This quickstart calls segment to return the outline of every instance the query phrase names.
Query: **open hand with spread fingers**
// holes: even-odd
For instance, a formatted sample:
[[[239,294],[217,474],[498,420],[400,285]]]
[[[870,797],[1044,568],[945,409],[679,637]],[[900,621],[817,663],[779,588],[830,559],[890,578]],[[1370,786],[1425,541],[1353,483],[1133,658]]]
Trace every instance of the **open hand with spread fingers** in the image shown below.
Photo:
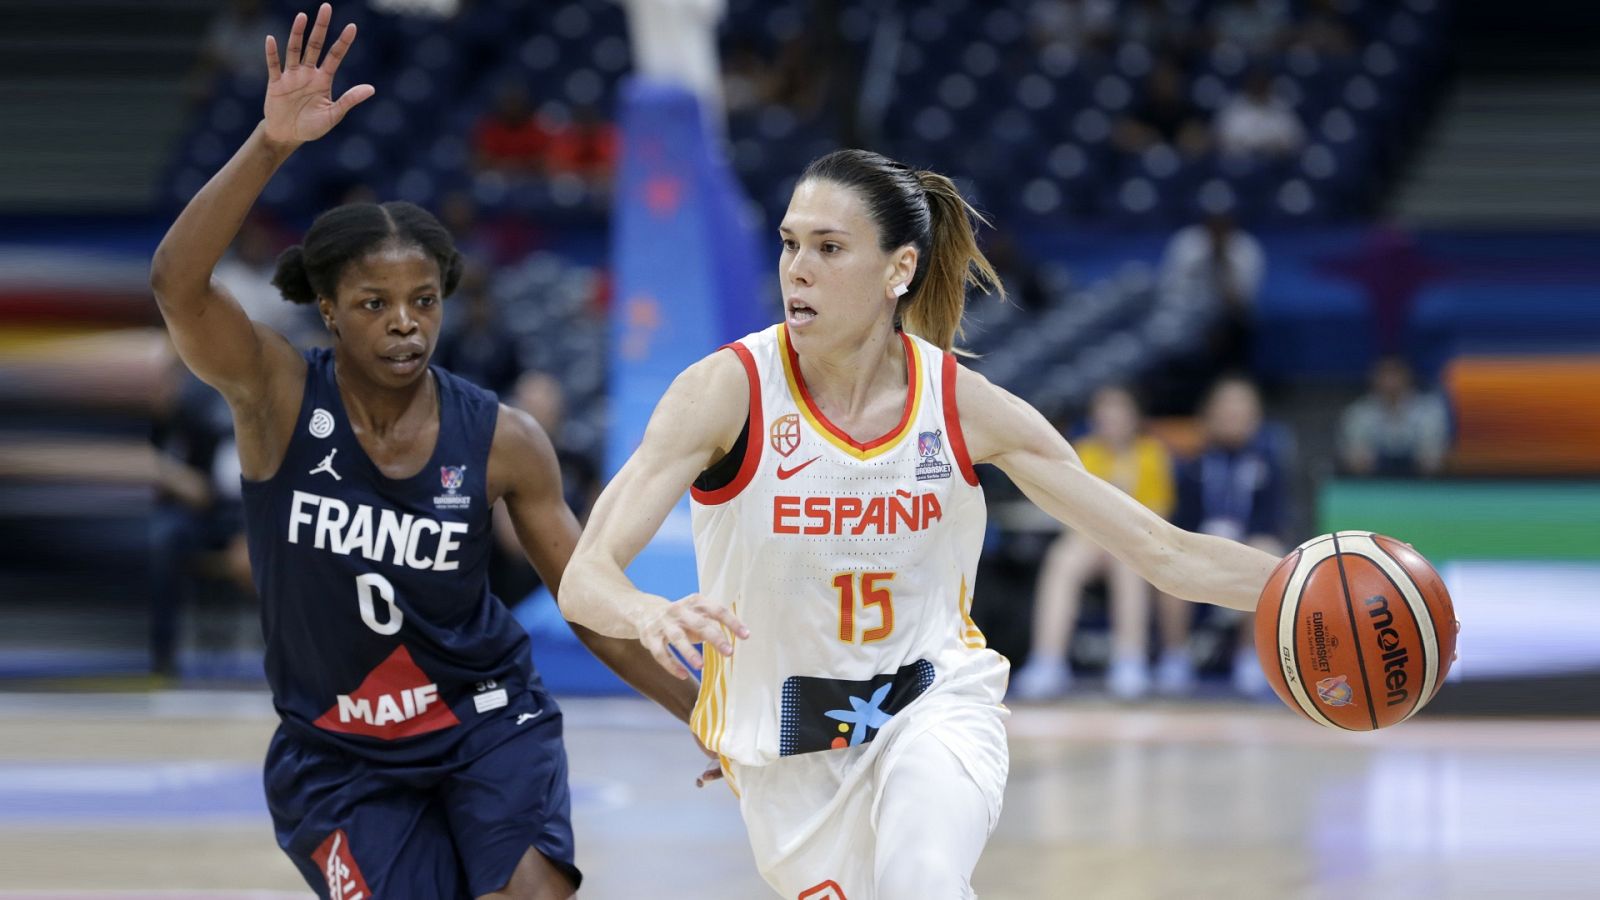
[[[323,49],[332,13],[331,5],[325,3],[319,8],[309,36],[305,36],[307,17],[304,13],[296,14],[281,61],[275,38],[269,35],[265,41],[268,83],[264,105],[264,122],[266,137],[275,143],[293,146],[320,138],[338,124],[352,108],[376,94],[371,84],[360,84],[349,88],[336,102],[332,97],[332,87],[335,74],[354,40],[357,30],[354,23],[347,24],[323,57]]]
[[[640,640],[663,668],[680,678],[689,678],[689,673],[673,654],[674,649],[689,666],[699,671],[703,666],[703,657],[694,645],[703,644],[727,657],[733,654],[733,646],[729,634],[746,639],[750,633],[730,609],[697,593],[665,605],[640,627]]]

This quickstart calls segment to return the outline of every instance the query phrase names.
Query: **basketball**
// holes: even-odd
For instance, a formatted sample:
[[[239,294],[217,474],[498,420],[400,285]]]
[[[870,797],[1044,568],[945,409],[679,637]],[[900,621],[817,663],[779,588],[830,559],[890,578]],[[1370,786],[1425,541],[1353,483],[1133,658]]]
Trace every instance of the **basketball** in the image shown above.
[[[1278,697],[1315,723],[1336,729],[1366,731],[1395,725],[1421,710],[1443,684],[1455,651],[1456,623],[1451,598],[1434,568],[1409,545],[1388,536],[1347,530],[1314,538],[1293,550],[1274,569],[1264,589],[1255,617],[1255,643],[1260,663]]]

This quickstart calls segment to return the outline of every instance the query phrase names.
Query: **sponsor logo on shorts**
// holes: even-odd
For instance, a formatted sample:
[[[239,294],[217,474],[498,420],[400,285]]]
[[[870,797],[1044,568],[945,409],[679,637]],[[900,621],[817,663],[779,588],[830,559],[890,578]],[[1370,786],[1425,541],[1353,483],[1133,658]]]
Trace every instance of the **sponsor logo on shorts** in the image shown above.
[[[798,895],[797,900],[847,900],[845,893],[837,883],[830,879],[802,891]]]
[[[332,832],[312,854],[312,859],[325,876],[330,900],[365,900],[372,895],[350,851],[348,838],[343,828]]]
[[[1350,706],[1353,701],[1353,689],[1348,683],[1346,675],[1337,675],[1319,680],[1316,685],[1319,698],[1327,705],[1333,707]]]

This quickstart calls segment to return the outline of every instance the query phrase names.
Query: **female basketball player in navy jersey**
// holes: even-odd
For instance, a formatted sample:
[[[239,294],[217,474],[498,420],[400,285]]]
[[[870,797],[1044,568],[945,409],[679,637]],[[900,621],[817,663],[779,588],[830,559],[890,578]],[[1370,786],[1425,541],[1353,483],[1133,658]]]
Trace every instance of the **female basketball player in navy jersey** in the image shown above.
[[[317,304],[334,346],[301,355],[281,336],[249,320],[239,305],[211,280],[211,272],[267,181],[297,146],[325,134],[375,89],[359,84],[333,100],[331,82],[356,33],[350,24],[321,58],[332,10],[324,3],[307,37],[305,15],[296,16],[281,64],[273,37],[265,38],[269,78],[262,122],[230,161],[188,204],[154,254],[151,284],[180,355],[194,372],[224,395],[232,409],[241,463],[250,555],[263,610],[267,674],[281,722],[267,755],[265,783],[279,843],[323,898],[569,897],[577,888],[560,712],[532,667],[527,636],[487,586],[491,506],[504,500],[528,556],[552,590],[559,585],[579,529],[563,498],[553,447],[531,417],[498,404],[492,395],[429,365],[447,297],[460,279],[461,261],[446,230],[423,209],[402,203],[348,205],[325,212],[280,260],[274,282],[289,301]],[[693,689],[659,669],[639,644],[578,631],[592,650],[638,688],[685,719],[694,701]]]
[[[1062,436],[1034,409],[957,362],[954,352],[968,284],[995,284],[995,275],[976,245],[971,210],[948,179],[862,151],[840,151],[813,162],[799,181],[780,229],[785,321],[710,355],[681,374],[661,400],[640,446],[599,498],[564,581],[560,601],[565,615],[606,635],[640,640],[668,671],[688,676],[673,654],[704,671],[692,726],[736,789],[760,872],[782,896],[807,900],[889,900],[970,897],[969,876],[997,819],[1008,765],[1002,702],[1008,665],[986,645],[969,615],[985,519],[974,463],[995,464],[1047,512],[1099,543],[1161,589],[1191,600],[1252,610],[1276,559],[1242,544],[1178,530],[1113,486],[1088,474]],[[685,490],[691,490],[700,592],[675,602],[639,589],[623,573]]]

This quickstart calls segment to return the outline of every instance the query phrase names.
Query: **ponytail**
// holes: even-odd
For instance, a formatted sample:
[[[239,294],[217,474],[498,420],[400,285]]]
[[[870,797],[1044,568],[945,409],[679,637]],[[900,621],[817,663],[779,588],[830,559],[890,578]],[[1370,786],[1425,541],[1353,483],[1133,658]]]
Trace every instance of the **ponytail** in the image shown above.
[[[992,265],[977,244],[974,223],[989,225],[988,221],[968,204],[948,177],[929,171],[920,171],[915,174],[928,204],[931,221],[931,242],[925,253],[927,258],[907,295],[901,298],[897,313],[905,331],[923,338],[944,350],[951,351],[963,334],[962,324],[967,288],[971,286],[1005,298],[1005,289]]]

